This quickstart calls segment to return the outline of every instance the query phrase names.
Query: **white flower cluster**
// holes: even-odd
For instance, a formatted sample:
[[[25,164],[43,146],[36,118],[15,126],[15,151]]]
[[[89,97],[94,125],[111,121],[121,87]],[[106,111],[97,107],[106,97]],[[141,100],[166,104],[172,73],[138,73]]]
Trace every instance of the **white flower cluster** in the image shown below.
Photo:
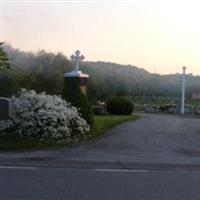
[[[60,97],[55,95],[47,95],[44,93],[38,94],[33,90],[29,91],[22,89],[18,97],[12,97],[11,102],[12,108],[11,119],[4,121],[0,121],[0,131],[13,130],[21,137],[36,138],[41,140],[48,139],[69,140],[75,135],[83,135],[89,131],[89,127],[85,120],[81,118],[77,108],[72,106]]]

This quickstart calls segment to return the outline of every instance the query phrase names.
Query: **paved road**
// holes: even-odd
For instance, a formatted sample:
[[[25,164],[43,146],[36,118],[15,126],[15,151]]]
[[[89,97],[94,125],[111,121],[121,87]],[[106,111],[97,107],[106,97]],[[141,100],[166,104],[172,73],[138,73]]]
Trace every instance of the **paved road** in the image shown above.
[[[199,188],[200,182],[200,172],[175,171],[134,171],[122,170],[118,171],[108,170],[85,170],[44,168],[4,168],[0,167],[0,200],[44,200],[48,199],[55,200],[121,200],[200,200],[200,192]]]
[[[146,115],[136,121],[128,123],[114,129],[104,137],[97,141],[90,144],[81,145],[71,148],[43,151],[13,152],[0,152],[0,199],[21,199],[38,199],[42,200],[49,199],[65,199],[74,200],[95,199],[99,200],[104,199],[127,200],[131,199],[140,200],[196,200],[200,199],[200,189],[199,191],[200,180],[200,119],[166,115]]]
[[[93,168],[97,167],[104,168],[149,168],[158,169],[162,168],[173,169],[177,167],[182,168],[200,169],[200,119],[195,118],[167,115],[146,115],[137,120],[138,121],[128,123],[114,129],[104,137],[90,144],[80,145],[76,147],[56,150],[46,151],[21,152],[17,153],[0,153],[0,163],[7,165],[9,164],[18,165],[32,165],[57,166],[82,167]]]

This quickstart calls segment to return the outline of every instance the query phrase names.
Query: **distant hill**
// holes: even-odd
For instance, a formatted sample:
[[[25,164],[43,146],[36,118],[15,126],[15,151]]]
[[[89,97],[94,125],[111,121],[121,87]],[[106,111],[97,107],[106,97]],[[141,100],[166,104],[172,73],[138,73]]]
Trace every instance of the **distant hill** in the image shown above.
[[[175,97],[180,96],[181,88],[181,74],[162,75],[150,73],[144,69],[130,65],[123,65],[107,62],[81,62],[81,70],[90,75],[89,84],[89,96],[92,101],[100,100],[104,100],[112,96],[118,95],[141,96],[168,96]],[[57,54],[41,51],[35,53],[31,52],[26,52],[16,49],[9,45],[5,45],[4,48],[8,55],[13,65],[15,70],[9,73],[5,72],[0,72],[0,91],[1,95],[8,96],[20,89],[18,88],[24,87],[37,90],[38,91],[47,91],[47,93],[58,94],[62,92],[64,82],[63,81],[63,76],[64,72],[72,70],[72,63],[61,53],[57,53]],[[186,75],[186,95],[190,97],[193,92],[200,91],[200,76]]]
[[[90,87],[96,91],[96,93],[100,92],[106,89],[109,94],[111,89],[115,88],[116,94],[123,95],[151,96],[173,96],[175,97],[180,96],[182,75],[180,74],[163,75],[155,74],[150,73],[144,69],[129,65],[121,65],[113,63],[101,62],[83,62],[81,69],[91,75],[91,82]],[[196,91],[200,91],[200,76],[186,75],[186,95],[190,97],[192,93]],[[93,85],[99,85],[99,88],[93,88]]]

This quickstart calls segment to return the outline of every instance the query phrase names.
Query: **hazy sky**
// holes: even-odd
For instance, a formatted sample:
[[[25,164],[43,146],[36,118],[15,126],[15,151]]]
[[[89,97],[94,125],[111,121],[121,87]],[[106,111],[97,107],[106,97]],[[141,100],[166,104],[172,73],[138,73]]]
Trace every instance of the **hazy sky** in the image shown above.
[[[1,39],[8,42],[14,46],[23,50],[28,50],[35,51],[42,49],[54,52],[62,51],[68,57],[77,49],[81,50],[88,61],[109,61],[124,64],[130,64],[145,68],[150,72],[161,73],[173,73],[180,72],[183,65],[187,66],[187,73],[200,74],[200,0],[122,0],[124,1],[111,0],[69,1],[60,0],[54,1],[17,1],[1,0]]]

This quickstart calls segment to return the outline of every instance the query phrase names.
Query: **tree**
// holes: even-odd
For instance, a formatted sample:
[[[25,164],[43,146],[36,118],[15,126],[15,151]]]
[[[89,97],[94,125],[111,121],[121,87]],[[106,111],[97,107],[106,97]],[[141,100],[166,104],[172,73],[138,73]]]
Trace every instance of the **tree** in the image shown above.
[[[63,98],[67,101],[69,102],[74,106],[78,108],[82,118],[84,118],[88,124],[92,127],[94,122],[93,114],[91,106],[86,96],[81,92],[79,80],[75,79],[72,79],[72,80],[65,82],[65,87],[63,93]]]
[[[7,69],[11,69],[11,65],[9,61],[9,59],[7,55],[3,50],[3,46],[2,48],[3,43],[1,41],[0,43],[0,71],[3,70]]]

